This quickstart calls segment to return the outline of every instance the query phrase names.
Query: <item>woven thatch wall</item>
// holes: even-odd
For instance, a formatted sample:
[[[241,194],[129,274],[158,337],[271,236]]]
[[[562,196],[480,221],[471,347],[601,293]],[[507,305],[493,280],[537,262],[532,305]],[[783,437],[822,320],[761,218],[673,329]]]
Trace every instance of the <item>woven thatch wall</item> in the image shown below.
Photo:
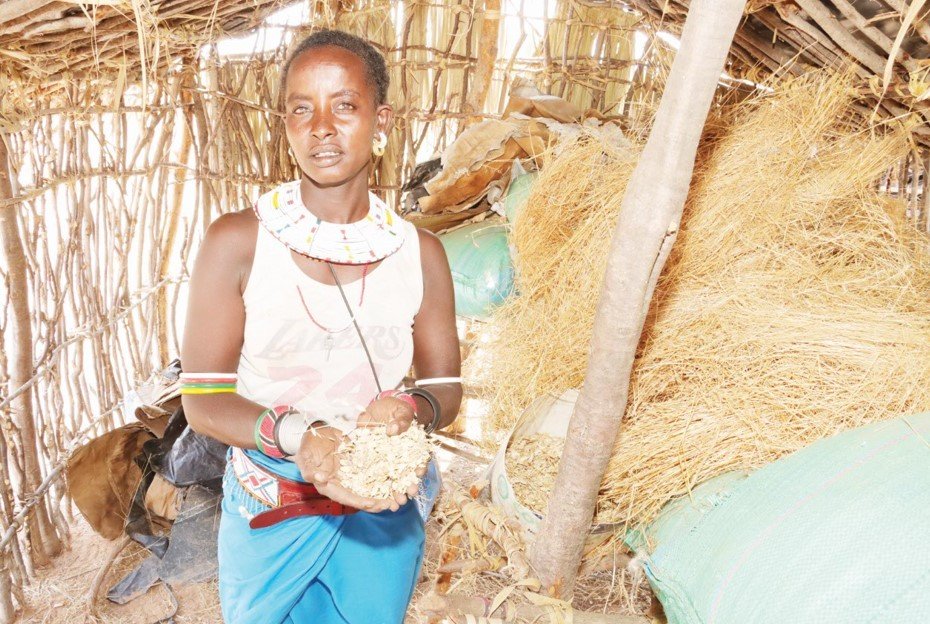
[[[0,184],[0,234],[4,235],[0,267],[1,389],[0,479],[11,485],[0,490],[0,622],[6,621],[22,599],[20,588],[68,536],[71,508],[58,478],[69,453],[85,440],[126,421],[118,405],[128,391],[177,354],[185,284],[196,248],[207,225],[220,213],[248,206],[261,190],[294,174],[277,111],[277,72],[287,46],[243,58],[221,57],[209,42],[253,24],[283,2],[263,2],[211,17],[210,2],[162,3],[134,30],[133,13],[101,2],[91,14],[74,15],[71,2],[42,2],[11,22],[0,4],[0,54],[4,59],[0,79],[10,92],[0,99],[0,179],[10,170],[10,185]],[[630,87],[654,82],[652,67],[664,64],[669,50],[653,46],[639,61],[632,61],[633,29],[641,17],[616,5],[589,7],[577,2],[554,2],[552,14],[523,19],[518,2],[459,0],[441,3],[406,0],[358,0],[351,2],[308,3],[308,24],[282,27],[292,38],[325,24],[362,34],[381,47],[389,62],[397,120],[387,152],[378,164],[373,185],[396,204],[400,185],[417,161],[441,151],[467,123],[502,111],[510,81],[521,75],[585,108],[595,108],[605,114],[648,115],[656,94]],[[528,53],[498,31],[498,24],[516,25],[536,50]],[[100,34],[65,29],[73,18],[96,20]],[[142,47],[122,47],[142,32]]]

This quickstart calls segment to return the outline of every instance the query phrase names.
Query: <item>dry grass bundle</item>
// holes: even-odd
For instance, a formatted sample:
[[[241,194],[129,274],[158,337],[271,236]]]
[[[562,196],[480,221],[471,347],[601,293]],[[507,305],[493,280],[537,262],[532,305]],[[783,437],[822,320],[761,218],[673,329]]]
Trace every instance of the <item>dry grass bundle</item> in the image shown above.
[[[729,470],[760,466],[839,430],[890,417],[930,409],[930,263],[927,238],[905,222],[899,206],[873,191],[873,181],[908,148],[901,135],[858,130],[847,124],[854,100],[845,78],[818,76],[779,86],[776,93],[736,107],[714,145],[706,146],[699,162],[680,235],[657,291],[634,368],[627,416],[602,488],[599,511],[617,521],[649,521],[666,501],[706,479]],[[535,397],[582,384],[594,310],[612,229],[632,163],[616,155],[600,156],[601,145],[581,144],[562,156],[539,181],[516,227],[520,295],[498,312],[491,350],[497,353],[481,376],[490,390],[494,425],[506,428]]]
[[[487,357],[466,359],[466,376],[476,381],[490,403],[489,420],[493,427],[508,428],[532,401],[545,392],[561,393],[560,388],[578,387],[583,377],[598,290],[606,262],[606,251],[622,198],[622,191],[636,163],[634,148],[629,145],[607,145],[589,137],[567,148],[541,171],[525,207],[518,216],[512,233],[519,295],[509,299],[493,315],[492,341],[486,345]]]
[[[383,427],[360,427],[348,433],[338,452],[340,461],[338,474],[341,484],[351,491],[362,496],[381,499],[392,498],[395,493],[403,493],[420,481],[415,471],[427,464],[430,458],[431,446],[422,427],[414,425],[399,435],[388,436]]]

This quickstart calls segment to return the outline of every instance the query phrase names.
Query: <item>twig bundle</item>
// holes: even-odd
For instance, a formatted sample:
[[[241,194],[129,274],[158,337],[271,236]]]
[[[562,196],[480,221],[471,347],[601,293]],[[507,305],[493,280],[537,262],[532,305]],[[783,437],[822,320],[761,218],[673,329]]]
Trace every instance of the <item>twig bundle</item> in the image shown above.
[[[362,496],[381,499],[391,498],[395,493],[403,493],[420,481],[416,471],[428,463],[430,457],[431,445],[422,427],[414,425],[399,435],[388,436],[383,427],[360,427],[346,434],[347,442],[339,447],[340,462],[338,476],[341,484],[351,491]]]
[[[677,242],[657,290],[635,362],[625,423],[602,487],[598,512],[614,521],[648,522],[664,503],[710,477],[731,470],[758,467],[837,431],[893,416],[930,409],[930,263],[927,237],[906,222],[900,204],[876,193],[873,182],[908,149],[901,134],[856,129],[847,124],[856,104],[845,77],[817,77],[780,85],[775,93],[731,110],[714,140],[703,147]],[[567,151],[543,173],[515,227],[519,296],[498,311],[488,368],[477,372],[489,392],[493,425],[505,429],[536,396],[582,385],[595,308],[612,231],[633,159],[589,140]]]

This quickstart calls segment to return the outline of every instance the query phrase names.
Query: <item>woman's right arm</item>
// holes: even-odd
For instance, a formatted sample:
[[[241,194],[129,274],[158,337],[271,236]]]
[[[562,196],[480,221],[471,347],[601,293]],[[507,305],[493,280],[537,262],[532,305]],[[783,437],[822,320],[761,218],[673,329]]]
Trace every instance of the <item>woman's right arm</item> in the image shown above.
[[[189,285],[189,299],[181,352],[182,367],[185,372],[236,372],[243,343],[245,315],[242,293],[249,276],[254,255],[258,223],[251,210],[222,215],[209,226],[197,256]],[[264,407],[235,393],[199,395],[183,395],[182,402],[189,425],[194,430],[233,446],[256,449],[253,432],[256,420]]]

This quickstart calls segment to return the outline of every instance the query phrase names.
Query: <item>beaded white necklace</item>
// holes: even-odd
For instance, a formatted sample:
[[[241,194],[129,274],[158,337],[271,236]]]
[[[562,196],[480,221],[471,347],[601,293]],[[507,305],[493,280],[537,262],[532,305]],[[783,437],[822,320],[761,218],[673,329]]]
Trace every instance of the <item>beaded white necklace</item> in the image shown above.
[[[400,248],[404,240],[404,232],[400,218],[377,196],[369,191],[369,213],[361,220],[346,224],[327,222],[315,216],[305,208],[300,195],[300,180],[285,183],[266,193],[259,198],[254,207],[255,212],[261,224],[276,238],[292,250],[302,255],[332,263],[358,265],[376,262],[392,254]]]

